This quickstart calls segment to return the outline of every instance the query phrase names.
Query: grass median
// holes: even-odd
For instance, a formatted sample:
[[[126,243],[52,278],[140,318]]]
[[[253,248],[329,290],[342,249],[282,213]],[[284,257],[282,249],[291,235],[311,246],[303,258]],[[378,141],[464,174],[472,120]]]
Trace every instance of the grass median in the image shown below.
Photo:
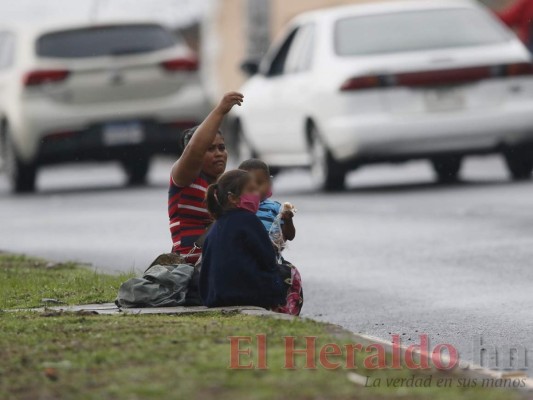
[[[42,298],[53,299],[66,304],[112,302],[120,285],[130,275],[114,276],[102,274],[71,264],[53,264],[21,256],[0,255],[0,314],[0,399],[7,399],[202,399],[216,398],[227,399],[371,399],[380,398],[505,399],[522,398],[519,393],[493,389],[451,387],[444,389],[435,387],[415,388],[382,384],[377,389],[354,384],[351,373],[374,380],[408,379],[414,375],[410,370],[365,370],[361,359],[356,359],[356,369],[339,368],[331,371],[319,365],[317,369],[304,369],[305,357],[296,356],[296,370],[286,369],[285,336],[294,336],[296,349],[305,347],[304,337],[316,337],[316,349],[328,343],[352,343],[354,338],[329,325],[303,319],[285,320],[218,312],[189,315],[131,315],[111,316],[62,313],[12,312],[7,310],[41,306]],[[258,359],[256,337],[260,333],[267,337],[266,369],[230,369],[230,336],[252,337],[251,356],[242,355],[243,365],[252,360],[257,364]],[[433,382],[447,374],[415,376],[425,379],[431,377]]]

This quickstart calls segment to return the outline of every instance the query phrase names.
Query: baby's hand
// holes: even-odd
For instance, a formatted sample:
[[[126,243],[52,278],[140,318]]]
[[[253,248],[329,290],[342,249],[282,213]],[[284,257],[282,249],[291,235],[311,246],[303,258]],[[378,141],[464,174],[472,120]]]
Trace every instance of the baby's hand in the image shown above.
[[[292,210],[288,210],[283,212],[282,211],[281,218],[282,220],[286,220],[291,219],[294,217],[294,212]]]
[[[286,201],[283,205],[281,212],[281,219],[284,220],[288,220],[293,218],[295,214],[296,210],[294,206],[290,203]]]

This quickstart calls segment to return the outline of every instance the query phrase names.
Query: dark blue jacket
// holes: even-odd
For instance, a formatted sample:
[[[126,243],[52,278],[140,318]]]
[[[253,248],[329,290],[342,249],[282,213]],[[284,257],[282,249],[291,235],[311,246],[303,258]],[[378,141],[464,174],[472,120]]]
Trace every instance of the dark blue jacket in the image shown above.
[[[251,212],[240,209],[235,209],[227,212],[215,222],[207,236],[203,246],[202,259],[202,265],[199,284],[200,292],[204,305],[209,307],[243,305],[250,305],[264,307],[270,307],[285,303],[281,279],[278,271],[275,252],[267,233],[259,219]]]

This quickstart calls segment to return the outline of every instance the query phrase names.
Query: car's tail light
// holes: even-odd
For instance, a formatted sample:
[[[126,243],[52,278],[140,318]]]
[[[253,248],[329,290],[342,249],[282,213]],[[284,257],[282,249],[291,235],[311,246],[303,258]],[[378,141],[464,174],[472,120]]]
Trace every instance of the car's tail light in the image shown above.
[[[61,140],[73,137],[74,136],[80,132],[78,131],[59,131],[57,132],[53,132],[46,135],[43,139],[44,142],[54,141]]]
[[[491,67],[475,67],[473,68],[452,69],[446,70],[422,71],[385,75],[356,77],[349,79],[342,84],[341,91],[346,91],[372,89],[382,87],[396,87],[400,86],[409,87],[426,87],[446,85],[462,84],[487,79],[495,75]]]
[[[477,81],[490,78],[493,76],[493,70],[489,67],[474,67],[472,68],[468,68],[441,70],[406,73],[396,74],[394,81],[396,86],[406,86],[410,87],[423,86],[435,86],[461,84]]]
[[[170,72],[187,71],[194,71],[198,70],[199,62],[198,64],[198,59],[194,57],[188,58],[182,58],[174,59],[162,62],[161,65],[165,70]]]
[[[453,69],[426,71],[421,71],[395,74],[372,76],[355,77],[347,80],[341,85],[341,91],[345,91],[371,89],[381,87],[429,87],[464,84],[492,78],[511,77],[516,76],[533,75],[533,63],[513,63],[515,64],[472,67]]]
[[[52,83],[57,83],[66,80],[70,73],[68,70],[37,70],[29,72],[25,75],[24,80],[24,86],[38,86],[43,84]]]
[[[505,71],[507,76],[514,76],[533,75],[533,64],[531,63],[517,63],[515,64],[510,64],[506,66]]]
[[[355,77],[347,80],[343,83],[341,87],[341,91],[348,91],[361,90],[375,88],[383,86],[381,78],[378,76],[365,76],[361,77]]]

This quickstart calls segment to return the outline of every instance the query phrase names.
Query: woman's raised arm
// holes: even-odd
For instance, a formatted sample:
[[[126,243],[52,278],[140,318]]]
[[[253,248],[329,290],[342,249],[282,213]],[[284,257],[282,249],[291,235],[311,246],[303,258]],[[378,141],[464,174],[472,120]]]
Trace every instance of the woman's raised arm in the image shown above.
[[[179,186],[188,186],[198,177],[201,172],[204,158],[204,156],[214,141],[224,117],[235,105],[241,105],[244,99],[243,95],[237,92],[231,92],[226,94],[218,105],[207,117],[198,128],[185,148],[182,155],[174,164],[172,168],[172,178],[175,184]]]

